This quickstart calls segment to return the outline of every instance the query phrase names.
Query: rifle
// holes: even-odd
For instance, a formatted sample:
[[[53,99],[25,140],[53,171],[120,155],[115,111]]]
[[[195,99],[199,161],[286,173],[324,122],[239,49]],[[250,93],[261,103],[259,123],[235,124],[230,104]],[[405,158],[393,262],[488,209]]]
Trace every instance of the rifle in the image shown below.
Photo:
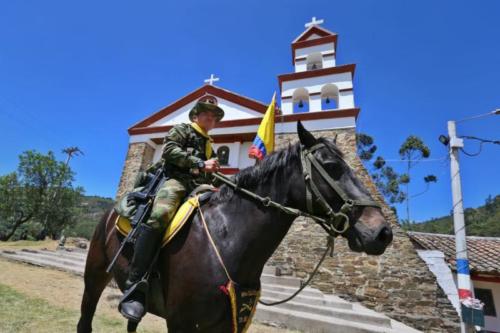
[[[133,243],[139,226],[141,224],[149,218],[155,197],[159,189],[165,180],[165,176],[163,168],[159,168],[154,174],[147,174],[148,180],[149,180],[146,187],[141,191],[129,193],[126,200],[135,202],[137,206],[137,210],[133,218],[130,223],[132,227],[132,229],[122,241],[120,247],[105,272],[110,273],[115,263],[126,244],[130,242]]]

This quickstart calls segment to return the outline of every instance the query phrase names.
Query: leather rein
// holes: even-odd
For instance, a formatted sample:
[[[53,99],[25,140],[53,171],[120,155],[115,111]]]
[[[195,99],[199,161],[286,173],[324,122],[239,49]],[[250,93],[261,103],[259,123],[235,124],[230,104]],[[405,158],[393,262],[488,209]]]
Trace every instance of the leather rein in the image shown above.
[[[319,143],[309,148],[305,148],[302,144],[300,152],[302,169],[306,187],[306,211],[282,205],[272,200],[268,197],[262,197],[246,189],[240,187],[231,179],[225,175],[219,172],[213,173],[214,177],[218,179],[235,190],[243,193],[260,202],[267,207],[274,207],[290,215],[307,217],[311,219],[325,230],[328,235],[327,246],[320,260],[306,282],[292,295],[280,301],[269,303],[259,300],[259,303],[270,306],[284,303],[292,299],[297,295],[308,285],[315,275],[325,258],[327,253],[330,251],[330,256],[333,256],[334,242],[335,237],[346,232],[351,223],[349,216],[355,207],[381,207],[379,204],[371,200],[359,200],[351,199],[347,193],[339,186],[338,182],[331,177],[313,154],[318,150],[324,147],[340,158],[350,167],[348,163],[340,156],[323,143]],[[321,192],[314,181],[312,175],[313,168],[319,173],[321,177],[329,186],[343,201],[341,208],[337,211],[330,205]],[[315,215],[314,206],[316,202],[321,208],[323,216]],[[219,254],[219,260],[228,274],[222,259]],[[208,233],[208,228],[205,226]]]

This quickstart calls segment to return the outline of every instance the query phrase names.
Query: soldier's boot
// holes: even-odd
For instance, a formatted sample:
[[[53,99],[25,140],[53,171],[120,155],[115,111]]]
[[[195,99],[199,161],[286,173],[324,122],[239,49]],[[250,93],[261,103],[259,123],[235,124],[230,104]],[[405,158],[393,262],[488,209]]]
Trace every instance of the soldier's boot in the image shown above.
[[[146,224],[140,224],[138,232],[138,236],[135,243],[133,257],[130,266],[129,274],[126,283],[126,288],[119,304],[119,310],[123,316],[132,321],[139,322],[146,313],[147,309],[147,303],[148,283],[144,276],[150,268],[156,252],[160,244],[162,233]]]

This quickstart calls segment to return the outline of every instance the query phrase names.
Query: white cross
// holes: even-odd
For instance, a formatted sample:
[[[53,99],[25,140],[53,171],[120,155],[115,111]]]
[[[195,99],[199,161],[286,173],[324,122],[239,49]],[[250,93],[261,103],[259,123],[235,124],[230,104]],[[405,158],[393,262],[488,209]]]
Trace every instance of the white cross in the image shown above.
[[[316,21],[316,17],[312,17],[312,21],[305,24],[305,27],[308,28],[312,26],[318,25],[324,23],[324,20],[323,19],[317,20]]]
[[[215,74],[211,74],[210,78],[205,80],[204,81],[204,82],[210,84],[208,85],[213,85],[213,83],[219,81],[220,79],[221,78],[217,78],[213,75]]]

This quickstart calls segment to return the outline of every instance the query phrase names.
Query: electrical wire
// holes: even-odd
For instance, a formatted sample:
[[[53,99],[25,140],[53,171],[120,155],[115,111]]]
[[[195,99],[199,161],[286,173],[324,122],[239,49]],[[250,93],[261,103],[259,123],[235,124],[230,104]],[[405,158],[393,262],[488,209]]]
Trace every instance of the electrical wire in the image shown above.
[[[477,156],[482,152],[483,144],[485,143],[489,143],[496,144],[500,145],[500,140],[494,140],[484,139],[473,136],[461,136],[461,138],[480,141],[479,142],[479,149],[478,151],[474,153],[470,153],[461,148],[460,149],[466,156],[473,157]]]

